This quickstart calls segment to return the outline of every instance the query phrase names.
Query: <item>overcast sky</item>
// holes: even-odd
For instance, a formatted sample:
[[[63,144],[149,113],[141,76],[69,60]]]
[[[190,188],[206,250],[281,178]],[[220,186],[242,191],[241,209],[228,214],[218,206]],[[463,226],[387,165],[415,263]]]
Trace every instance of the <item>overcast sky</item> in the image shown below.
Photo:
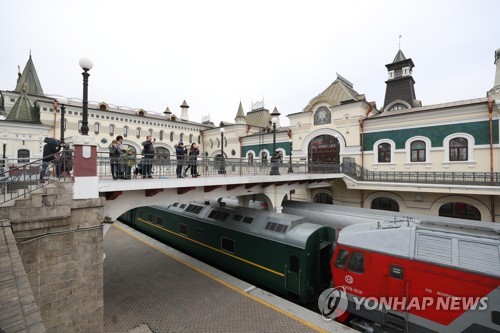
[[[0,90],[12,90],[16,87],[17,66],[25,67],[30,51],[45,93],[82,98],[82,71],[78,64],[80,57],[89,57],[94,64],[89,81],[89,100],[161,113],[168,107],[179,117],[182,100],[189,103],[189,119],[196,122],[209,115],[212,122],[233,121],[241,100],[245,113],[250,112],[252,102],[264,100],[265,105],[271,112],[275,106],[281,113],[281,125],[289,124],[285,115],[302,111],[309,101],[335,80],[338,73],[352,82],[356,91],[382,108],[386,85],[387,73],[385,65],[393,61],[401,35],[401,48],[405,55],[413,60],[416,97],[425,105],[481,97],[493,86],[495,72],[494,51],[500,47],[500,1],[494,0],[441,0],[395,1],[357,0],[341,1],[327,0],[289,1],[257,0],[247,1],[191,0],[161,1],[89,0],[75,1],[1,0]]]

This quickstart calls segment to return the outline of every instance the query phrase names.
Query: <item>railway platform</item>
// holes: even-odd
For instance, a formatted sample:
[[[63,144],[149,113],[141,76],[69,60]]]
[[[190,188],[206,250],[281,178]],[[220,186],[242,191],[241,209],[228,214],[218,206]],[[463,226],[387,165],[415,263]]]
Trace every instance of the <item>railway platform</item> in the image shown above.
[[[105,225],[104,252],[104,331],[108,333],[119,333],[210,332],[295,332],[299,333],[310,332],[357,332],[336,322],[323,320],[320,315],[253,286],[167,246],[119,222]]]

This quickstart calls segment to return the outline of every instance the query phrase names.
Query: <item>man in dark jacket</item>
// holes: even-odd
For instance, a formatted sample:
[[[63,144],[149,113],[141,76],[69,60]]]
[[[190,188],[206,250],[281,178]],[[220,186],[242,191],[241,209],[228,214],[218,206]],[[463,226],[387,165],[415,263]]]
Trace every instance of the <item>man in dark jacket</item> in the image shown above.
[[[156,140],[155,138],[153,141],[151,136],[147,136],[145,141],[142,143],[143,149],[144,161],[143,174],[143,178],[153,178],[151,173],[152,165],[152,160],[154,157],[154,153],[155,155],[153,144]]]
[[[184,147],[184,145],[182,141],[180,141],[176,147],[177,169],[176,167],[176,170],[177,178],[184,178],[184,176],[182,176],[182,173],[186,151]]]
[[[55,154],[59,152],[61,148],[65,144],[58,142],[60,141],[55,141],[52,143],[46,143],[44,146],[43,150],[43,154],[42,165],[40,173],[40,183],[45,183],[44,178],[45,173],[50,163],[54,163],[56,162],[56,158]]]

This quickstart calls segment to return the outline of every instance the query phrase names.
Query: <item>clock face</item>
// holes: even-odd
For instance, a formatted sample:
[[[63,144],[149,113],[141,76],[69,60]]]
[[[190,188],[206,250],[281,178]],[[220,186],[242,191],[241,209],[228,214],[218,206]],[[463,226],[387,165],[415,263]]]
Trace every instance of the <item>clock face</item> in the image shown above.
[[[253,109],[257,109],[262,107],[262,103],[260,102],[255,102],[253,106]]]

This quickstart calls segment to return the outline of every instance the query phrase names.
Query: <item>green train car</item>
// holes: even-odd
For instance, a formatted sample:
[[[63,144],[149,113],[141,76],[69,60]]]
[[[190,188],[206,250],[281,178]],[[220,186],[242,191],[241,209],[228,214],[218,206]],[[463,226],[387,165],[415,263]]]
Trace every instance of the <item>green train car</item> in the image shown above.
[[[119,220],[133,227],[204,261],[264,289],[300,304],[307,306],[317,304],[318,295],[330,285],[332,280],[329,265],[333,251],[334,231],[331,227],[310,223],[303,217],[245,208],[233,208],[216,206],[206,203],[175,203],[169,206],[152,206],[135,208],[122,215]]]

